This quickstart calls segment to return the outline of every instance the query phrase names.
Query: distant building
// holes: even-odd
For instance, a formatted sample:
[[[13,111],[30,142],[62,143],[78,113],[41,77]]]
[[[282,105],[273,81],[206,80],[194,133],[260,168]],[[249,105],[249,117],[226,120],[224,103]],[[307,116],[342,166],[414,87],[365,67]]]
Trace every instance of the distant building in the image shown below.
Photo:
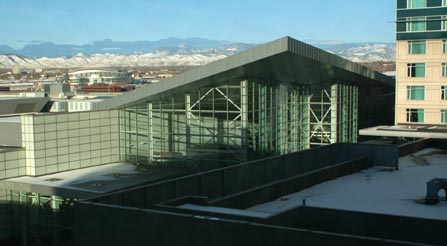
[[[19,97],[0,97],[0,115],[12,114],[16,114],[36,112],[40,112],[46,105],[49,100],[49,98],[38,96],[34,97],[27,95],[23,95]]]
[[[397,20],[396,37],[397,41],[396,64],[396,91],[395,126],[379,126],[360,130],[360,135],[387,137],[414,138],[430,138],[447,139],[447,18],[447,0],[397,0]]]
[[[77,100],[60,100],[54,101],[52,106],[50,110],[50,112],[73,112],[90,111],[97,110],[97,105],[105,99],[91,99],[79,100],[75,99]]]
[[[71,91],[71,87],[69,84],[63,83],[58,83],[56,84],[45,84],[43,87],[44,93],[48,96],[52,98],[65,98],[74,96],[74,92]]]
[[[70,73],[69,74],[69,80],[74,84],[78,84],[82,85],[89,84],[89,85],[94,84],[127,84],[132,83],[133,78],[132,77],[132,73],[125,71],[101,70],[84,70]]]
[[[17,67],[12,68],[12,72],[11,70],[12,74],[16,75],[14,74],[19,74],[23,71],[19,68]]]

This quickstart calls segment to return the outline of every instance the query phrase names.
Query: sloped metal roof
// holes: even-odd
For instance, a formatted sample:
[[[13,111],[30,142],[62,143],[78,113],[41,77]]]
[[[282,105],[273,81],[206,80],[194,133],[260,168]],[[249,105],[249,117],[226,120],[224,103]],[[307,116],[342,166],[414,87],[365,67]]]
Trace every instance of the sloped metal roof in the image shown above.
[[[364,83],[383,83],[394,87],[394,79],[338,56],[289,37],[285,37],[237,54],[185,72],[155,84],[151,84],[145,87],[101,102],[98,109],[103,110],[120,108],[144,101],[151,97],[170,90],[181,91],[193,90],[196,86],[205,85],[237,78],[260,78],[306,84],[312,84],[337,80]]]

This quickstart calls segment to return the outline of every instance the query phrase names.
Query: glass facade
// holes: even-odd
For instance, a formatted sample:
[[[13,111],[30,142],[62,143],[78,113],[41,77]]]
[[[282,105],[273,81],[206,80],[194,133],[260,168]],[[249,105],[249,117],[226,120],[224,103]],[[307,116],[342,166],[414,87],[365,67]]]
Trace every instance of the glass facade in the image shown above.
[[[154,165],[172,164],[177,165],[186,165],[203,169],[208,169],[235,164],[268,156],[289,153],[309,148],[339,142],[357,142],[357,87],[341,82],[313,88],[300,84],[251,78],[242,80],[230,80],[210,86],[202,86],[190,91],[181,91],[162,95],[120,110],[121,159],[130,162]]]
[[[407,100],[424,100],[425,98],[425,87],[423,86],[407,86]]]
[[[22,245],[74,245],[73,240],[73,212],[74,202],[79,199],[65,198],[53,195],[44,195],[39,193],[10,190],[11,208],[11,213],[10,217],[13,228],[13,235],[20,236]]]

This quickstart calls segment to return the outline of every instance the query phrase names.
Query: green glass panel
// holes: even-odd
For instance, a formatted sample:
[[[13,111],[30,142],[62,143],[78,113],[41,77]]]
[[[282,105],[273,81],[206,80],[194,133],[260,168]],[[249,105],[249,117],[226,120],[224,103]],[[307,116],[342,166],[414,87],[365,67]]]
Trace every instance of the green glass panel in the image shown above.
[[[412,89],[412,99],[415,100],[424,100],[425,94],[424,90],[424,86],[414,86]]]
[[[418,109],[417,112],[417,122],[419,123],[423,123],[424,121],[424,110],[422,109]]]
[[[425,29],[426,24],[425,19],[424,17],[418,17],[416,18],[411,18],[411,23],[410,21],[411,26],[411,30],[409,31],[425,31],[426,27]]]
[[[427,7],[433,7],[442,6],[442,0],[427,0]]]
[[[447,123],[447,109],[442,109],[441,112],[441,123],[445,123],[443,124]]]
[[[397,8],[400,9],[405,9],[407,6],[407,0],[397,0]]]
[[[425,54],[426,52],[426,42],[424,41],[409,41],[409,53],[412,54]]]
[[[414,77],[425,77],[425,64],[421,63],[417,63],[416,65],[415,63],[415,72]]]
[[[425,8],[426,6],[426,0],[407,0],[409,1],[409,5],[408,8]]]

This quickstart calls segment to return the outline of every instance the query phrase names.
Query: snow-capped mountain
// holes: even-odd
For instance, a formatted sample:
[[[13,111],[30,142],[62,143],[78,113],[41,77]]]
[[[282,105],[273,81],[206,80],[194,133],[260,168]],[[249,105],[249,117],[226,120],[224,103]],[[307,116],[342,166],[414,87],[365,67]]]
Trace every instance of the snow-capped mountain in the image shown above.
[[[0,46],[0,68],[5,69],[16,67],[28,69],[39,68],[88,68],[111,67],[169,66],[196,66],[201,65],[224,58],[255,46],[254,44],[234,43],[227,41],[217,41],[197,38],[183,39],[172,38],[156,41],[121,42],[115,42],[110,40],[98,41],[90,45],[77,46],[71,45],[58,45],[51,43],[45,43],[29,45],[20,50],[16,50],[11,54],[11,48],[6,46]],[[339,44],[323,47],[328,51],[344,57],[355,62],[390,61],[395,60],[395,45],[384,43],[357,43],[353,44]],[[9,51],[2,54],[2,49]],[[49,55],[44,57],[46,51]],[[313,44],[318,47],[318,43]],[[56,54],[66,54],[58,56]]]
[[[0,55],[0,68],[7,69],[15,67],[30,69],[37,68],[89,68],[112,67],[131,67],[154,66],[196,66],[201,65],[218,60],[242,51],[253,46],[246,44],[235,43],[233,44],[227,44],[213,48],[199,48],[182,45],[174,47],[159,48],[151,52],[146,53],[140,52],[135,52],[131,54],[120,54],[108,53],[87,55],[80,53],[70,57],[46,57],[32,58],[13,54],[7,55]]]
[[[35,59],[17,56],[18,55],[0,55],[0,68],[4,68],[8,69],[14,67],[30,69],[37,68],[89,68],[112,67],[131,67],[154,66],[196,66],[224,58],[227,55],[220,55],[212,54],[208,55],[196,54],[181,55],[181,54],[170,55],[166,52],[157,52],[153,53],[127,55],[105,54],[97,54],[89,56],[81,54],[68,58],[64,57],[54,58],[50,58],[44,57]]]
[[[388,61],[394,61],[396,54],[396,47],[394,43],[355,43],[351,44],[341,44],[328,47],[327,50],[331,52],[355,62],[365,62]]]

